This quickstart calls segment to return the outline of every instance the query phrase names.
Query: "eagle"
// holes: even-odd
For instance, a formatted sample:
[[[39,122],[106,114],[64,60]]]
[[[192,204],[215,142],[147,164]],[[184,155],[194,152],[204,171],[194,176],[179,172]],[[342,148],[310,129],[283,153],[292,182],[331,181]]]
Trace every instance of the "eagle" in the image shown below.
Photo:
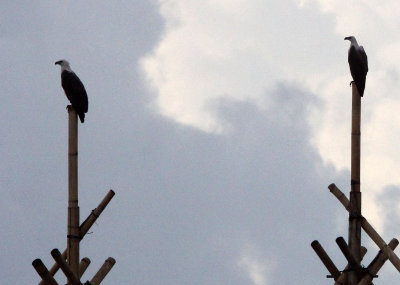
[[[85,88],[83,84],[77,75],[71,70],[69,62],[66,60],[60,60],[55,62],[55,65],[60,65],[61,69],[61,84],[66,96],[77,113],[81,122],[84,123],[85,115],[88,110],[88,99],[87,94]]]
[[[351,42],[350,47],[348,53],[348,60],[350,71],[354,81],[352,83],[354,82],[361,97],[363,96],[365,87],[366,80],[366,76],[368,71],[368,63],[367,56],[362,46],[359,46],[354,36],[344,37],[344,40],[348,40]]]

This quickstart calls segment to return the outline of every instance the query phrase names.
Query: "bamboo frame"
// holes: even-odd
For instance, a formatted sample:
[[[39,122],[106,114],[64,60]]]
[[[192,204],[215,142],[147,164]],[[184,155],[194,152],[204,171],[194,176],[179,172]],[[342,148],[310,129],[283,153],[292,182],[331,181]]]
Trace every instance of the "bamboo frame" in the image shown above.
[[[384,253],[388,258],[390,262],[394,265],[396,269],[400,272],[400,259],[386,243],[383,239],[375,230],[369,223],[365,217],[361,216],[361,225],[364,230],[367,234]],[[342,204],[347,210],[350,202],[347,198],[335,184],[328,185],[330,191]]]
[[[73,107],[69,105],[68,108],[69,121],[68,126],[69,131],[68,156],[68,207],[68,224],[67,247],[67,260],[70,268],[75,276],[79,276],[79,245],[80,241],[79,220],[78,191],[78,129],[77,114]],[[69,280],[68,285],[73,285]]]
[[[113,190],[109,190],[109,191],[103,199],[99,204],[91,213],[86,219],[80,226],[80,236],[81,240],[82,240],[91,227],[96,221],[107,206],[113,197],[114,197],[115,193]],[[55,263],[49,271],[49,273],[53,276],[55,275],[59,268],[59,267],[58,263]],[[62,258],[63,257],[65,261],[67,258],[67,250],[66,248],[62,254]],[[45,285],[44,281],[40,281],[39,285]]]

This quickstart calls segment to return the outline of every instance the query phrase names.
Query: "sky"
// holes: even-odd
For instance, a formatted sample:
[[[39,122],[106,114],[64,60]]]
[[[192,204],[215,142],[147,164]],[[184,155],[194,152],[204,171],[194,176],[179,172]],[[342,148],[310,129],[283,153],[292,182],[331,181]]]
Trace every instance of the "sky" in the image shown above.
[[[91,264],[81,281],[90,280],[109,255],[116,259],[116,264],[102,284],[195,284],[207,285],[332,284],[324,267],[309,244],[314,240],[319,240],[340,270],[347,264],[334,240],[341,235],[347,240],[348,214],[326,187],[333,182],[348,195],[350,182],[351,77],[347,61],[348,42],[343,37],[354,35],[368,54],[369,70],[362,104],[361,175],[363,214],[387,242],[399,236],[400,198],[399,153],[400,133],[400,98],[396,93],[400,83],[400,5],[399,1],[289,0],[276,1],[246,0],[207,0],[63,1],[0,1],[0,91],[2,98],[0,151],[1,229],[0,284],[34,284],[41,280],[30,263],[39,257],[49,269],[54,262],[49,251],[66,248],[68,192],[67,169],[68,102],[60,85],[60,68],[53,63],[65,58],[84,83],[89,99],[89,108],[84,124],[79,124],[79,195],[80,217],[82,222],[112,188],[116,195],[81,243],[81,257],[90,257]],[[394,284],[400,277],[388,261],[373,284]],[[377,253],[378,249],[364,233],[361,241],[369,250],[362,264],[367,266]],[[65,285],[65,278],[60,271],[54,278]]]

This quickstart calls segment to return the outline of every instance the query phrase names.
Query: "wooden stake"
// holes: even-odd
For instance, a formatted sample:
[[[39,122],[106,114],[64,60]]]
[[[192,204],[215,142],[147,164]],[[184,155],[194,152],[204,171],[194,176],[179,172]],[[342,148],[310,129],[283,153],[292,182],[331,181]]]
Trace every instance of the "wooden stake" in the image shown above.
[[[79,229],[79,217],[78,194],[78,125],[76,112],[72,106],[68,106],[69,122],[68,126],[69,132],[68,157],[68,199],[69,197],[68,206],[68,224],[67,247],[67,258],[69,266],[75,276],[79,276],[79,243],[81,239]],[[72,283],[68,280],[68,285],[72,285]]]
[[[351,184],[349,218],[349,234],[348,241],[349,249],[353,258],[355,259],[356,264],[360,265],[361,259],[361,202],[360,179],[360,170],[361,136],[360,128],[361,124],[361,97],[358,93],[356,84],[353,81],[352,88],[352,118],[351,141]],[[352,268],[348,275],[348,285],[356,285],[360,277],[359,271]]]

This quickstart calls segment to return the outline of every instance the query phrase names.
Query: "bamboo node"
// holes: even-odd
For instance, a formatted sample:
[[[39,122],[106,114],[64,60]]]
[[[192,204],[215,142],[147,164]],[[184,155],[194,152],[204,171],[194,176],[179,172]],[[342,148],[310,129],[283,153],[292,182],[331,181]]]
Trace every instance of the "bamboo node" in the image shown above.
[[[83,238],[81,236],[73,235],[67,235],[67,238],[72,239],[76,239],[80,240]]]

